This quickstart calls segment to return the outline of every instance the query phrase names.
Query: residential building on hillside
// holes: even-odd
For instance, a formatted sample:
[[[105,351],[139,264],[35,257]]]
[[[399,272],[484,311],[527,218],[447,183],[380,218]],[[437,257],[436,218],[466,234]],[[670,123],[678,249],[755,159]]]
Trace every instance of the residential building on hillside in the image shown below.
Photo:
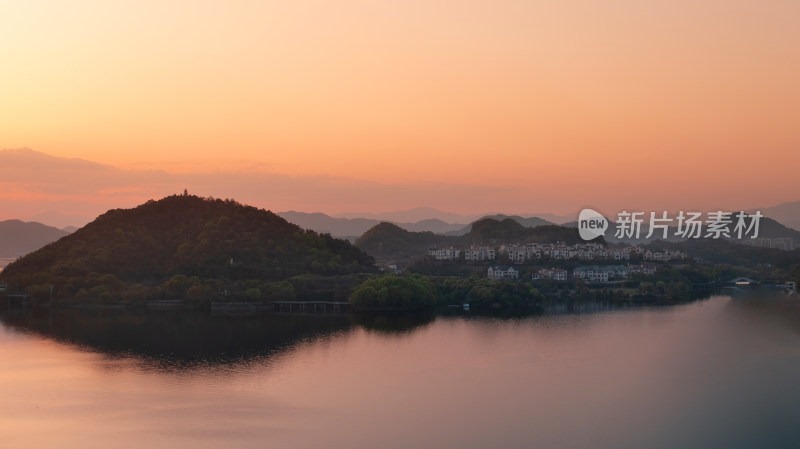
[[[567,276],[568,274],[567,270],[559,268],[541,268],[532,274],[532,279],[535,280],[542,279],[563,280],[567,280]]]
[[[468,261],[478,261],[495,260],[496,256],[496,252],[494,248],[484,247],[473,247],[464,250],[464,259]]]
[[[642,258],[647,261],[667,262],[673,260],[682,260],[686,258],[686,254],[681,251],[671,251],[666,249],[661,251],[646,250]]]
[[[628,278],[628,267],[623,265],[611,265],[601,266],[594,265],[590,266],[581,266],[574,269],[573,273],[573,277],[577,279],[587,280],[589,282],[608,282],[611,280],[622,280]]]
[[[506,266],[489,266],[487,273],[487,277],[490,279],[519,279],[519,271],[512,267]]]
[[[656,267],[653,265],[643,264],[638,265],[628,265],[628,276],[632,276],[640,274],[650,276],[654,275],[656,271]]]
[[[441,248],[443,249],[436,248],[430,248],[427,254],[437,260],[457,260],[462,250],[450,247],[452,248]]]

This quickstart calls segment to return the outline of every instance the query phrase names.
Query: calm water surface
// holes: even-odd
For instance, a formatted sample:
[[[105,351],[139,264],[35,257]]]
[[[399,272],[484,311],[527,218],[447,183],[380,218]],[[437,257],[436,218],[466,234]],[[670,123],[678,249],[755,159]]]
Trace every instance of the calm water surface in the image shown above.
[[[376,317],[271,315],[243,318],[172,314],[62,311],[31,313],[7,311],[0,316],[0,447],[9,448],[532,448],[742,448],[800,447],[800,305],[789,301],[744,301],[718,297],[678,307],[508,319],[467,317]]]

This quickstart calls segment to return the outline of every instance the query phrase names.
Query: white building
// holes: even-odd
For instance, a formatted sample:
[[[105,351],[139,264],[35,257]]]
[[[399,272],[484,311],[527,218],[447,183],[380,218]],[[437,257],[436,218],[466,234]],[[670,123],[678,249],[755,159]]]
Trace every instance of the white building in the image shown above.
[[[519,271],[512,267],[506,266],[492,266],[488,268],[487,275],[489,279],[519,279]]]
[[[532,279],[536,280],[539,279],[566,280],[567,280],[567,271],[563,269],[559,268],[541,268],[536,272],[532,274]]]
[[[534,258],[541,258],[542,251],[535,245],[527,245],[521,246],[513,245],[505,248],[505,251],[510,261],[514,263],[523,263]]]
[[[794,243],[792,238],[786,237],[784,238],[775,238],[772,242],[771,248],[780,249],[790,251],[794,249]]]
[[[428,254],[430,256],[437,260],[454,260],[459,258],[461,250],[450,247],[452,248],[442,248],[444,249],[433,248],[429,249]]]
[[[573,274],[574,278],[585,280],[589,282],[608,282],[613,279],[626,279],[628,275],[628,267],[621,265],[609,265],[607,266],[582,266],[575,268]]]
[[[464,259],[468,261],[476,261],[495,260],[496,256],[496,252],[494,248],[482,247],[472,247],[472,248],[464,250]]]
[[[650,261],[667,262],[671,260],[682,260],[686,258],[686,254],[681,251],[668,251],[670,250],[656,251],[648,250],[644,252],[643,259]]]
[[[652,265],[641,264],[639,265],[628,265],[628,272],[630,276],[640,274],[650,276],[654,275],[656,271],[656,267]]]
[[[629,260],[631,255],[630,256],[631,251],[628,247],[623,249],[612,249],[608,251],[609,259],[616,260]]]

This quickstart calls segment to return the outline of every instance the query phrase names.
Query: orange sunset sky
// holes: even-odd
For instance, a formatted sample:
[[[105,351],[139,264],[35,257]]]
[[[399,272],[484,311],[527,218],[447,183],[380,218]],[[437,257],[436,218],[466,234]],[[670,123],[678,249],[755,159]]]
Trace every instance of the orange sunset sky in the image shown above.
[[[376,212],[424,206],[462,213],[570,213],[586,206],[604,209],[751,208],[799,200],[797,175],[800,164],[800,2],[789,0],[446,1],[442,0],[366,1],[89,1],[0,1],[0,149],[32,149],[0,152],[0,219],[23,217],[48,210],[92,216],[112,207],[125,207],[188,188],[191,193],[231,198],[277,211]]]

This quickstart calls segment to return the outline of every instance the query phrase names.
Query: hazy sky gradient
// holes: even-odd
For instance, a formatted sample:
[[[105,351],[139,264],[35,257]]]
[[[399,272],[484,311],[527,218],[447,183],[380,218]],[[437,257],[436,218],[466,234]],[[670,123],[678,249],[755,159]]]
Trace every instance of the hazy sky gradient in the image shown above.
[[[486,210],[567,212],[586,205],[616,208],[752,207],[797,200],[796,179],[800,158],[800,1],[575,1],[268,1],[0,1],[0,148],[32,148],[54,156],[77,157],[128,170],[163,170],[172,174],[248,172],[246,179],[332,179],[364,185],[413,186],[410,194],[352,196],[336,202],[312,200],[320,183],[301,184],[310,192],[300,208],[329,212],[390,210],[419,204],[475,214]],[[216,196],[250,196],[206,183],[207,177],[191,177],[192,184]],[[93,178],[75,177],[75,189],[98,183]],[[5,180],[0,196],[16,198]],[[485,192],[479,201],[468,197],[475,191]]]

